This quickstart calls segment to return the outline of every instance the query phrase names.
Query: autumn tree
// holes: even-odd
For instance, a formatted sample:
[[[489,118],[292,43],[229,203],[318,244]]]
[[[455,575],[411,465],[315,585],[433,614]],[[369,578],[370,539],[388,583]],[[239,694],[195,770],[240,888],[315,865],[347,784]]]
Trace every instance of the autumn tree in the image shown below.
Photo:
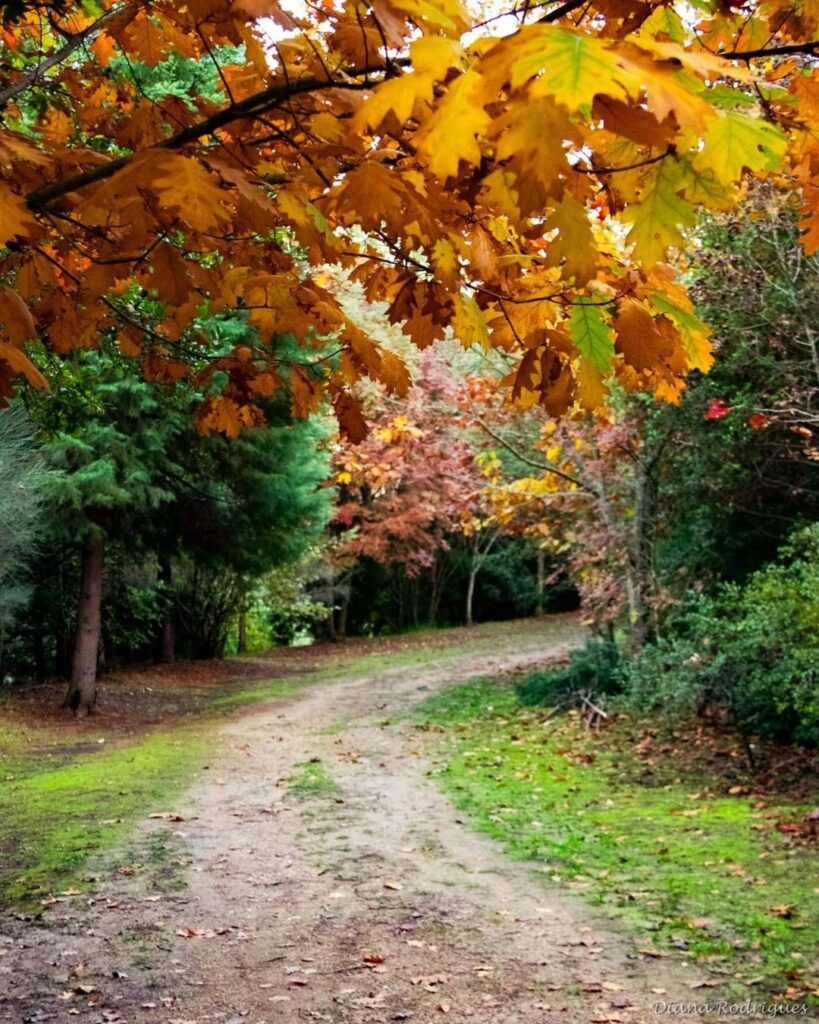
[[[452,573],[439,556],[451,546],[454,537],[480,534],[478,519],[483,476],[476,462],[477,451],[469,444],[458,394],[460,386],[457,375],[441,354],[424,352],[416,361],[417,379],[405,398],[397,401],[376,390],[363,405],[373,429],[361,443],[341,442],[333,457],[338,495],[333,526],[341,558],[366,559],[395,570],[399,600],[403,599],[403,581],[424,578],[428,586],[428,606],[423,613],[433,621],[444,588]]]
[[[0,157],[3,394],[18,374],[43,384],[23,347],[36,336],[57,353],[94,346],[107,328],[153,379],[227,374],[228,388],[202,400],[199,427],[233,434],[262,420],[260,397],[285,393],[298,414],[313,411],[326,393],[347,435],[360,439],[366,429],[353,385],[368,376],[400,395],[409,386],[404,362],[347,316],[336,294],[310,271],[327,263],[346,266],[419,347],[453,332],[464,343],[504,349],[514,358],[507,382],[517,401],[561,413],[574,403],[591,410],[604,402],[606,376],[674,398],[687,372],[710,365],[708,335],[665,258],[682,245],[700,207],[730,208],[743,175],[776,175],[802,190],[804,244],[810,252],[819,245],[816,126],[819,109],[819,13],[811,6],[768,0],[742,5],[558,0],[490,9],[476,17],[457,0],[354,0],[344,5],[311,5],[302,16],[258,0],[106,0],[98,7],[24,0],[3,7]],[[193,371],[204,344],[200,316],[243,308],[257,332]],[[153,295],[164,308],[161,317],[146,309],[139,295]],[[289,334],[299,346],[282,348],[279,339]]]

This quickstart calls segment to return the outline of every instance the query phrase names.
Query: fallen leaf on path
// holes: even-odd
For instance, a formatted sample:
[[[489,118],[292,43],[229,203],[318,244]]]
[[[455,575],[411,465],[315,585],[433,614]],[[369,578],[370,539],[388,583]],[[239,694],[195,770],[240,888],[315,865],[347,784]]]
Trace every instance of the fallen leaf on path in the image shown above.
[[[399,891],[403,889],[403,885],[401,883],[392,881],[388,881],[383,883],[383,887],[388,890],[394,890]]]
[[[382,964],[386,961],[386,957],[376,954],[368,954],[362,958],[364,963],[371,965],[375,965]]]
[[[177,929],[176,935],[186,938],[193,938],[197,937],[212,938],[227,934],[236,929],[233,925],[217,929],[197,929],[189,927]]]
[[[691,983],[690,983],[689,987],[693,989],[697,989],[709,987],[717,987],[720,985],[720,981],[710,980],[703,980]]]
[[[798,904],[782,904],[784,905],[772,906],[768,908],[769,911],[779,917],[787,919],[794,917],[798,911]]]
[[[436,1009],[440,1012],[445,1014],[449,1013],[451,1008],[451,1004],[447,1002],[442,1002],[437,1005]]]
[[[419,985],[427,991],[436,992],[439,985],[445,984],[450,980],[450,975],[441,973],[432,975],[415,977],[410,979],[412,985]]]

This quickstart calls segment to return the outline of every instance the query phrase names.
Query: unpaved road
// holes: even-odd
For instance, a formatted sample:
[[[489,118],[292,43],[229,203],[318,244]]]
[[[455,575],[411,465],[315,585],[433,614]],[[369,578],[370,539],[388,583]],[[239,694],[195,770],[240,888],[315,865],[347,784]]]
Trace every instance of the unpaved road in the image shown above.
[[[49,908],[38,926],[9,919],[0,926],[0,1020],[5,1024],[117,1021],[132,1024],[266,1024],[309,1021],[367,1024],[396,1021],[507,1024],[668,1021],[650,1007],[659,1000],[704,1001],[691,987],[702,974],[694,967],[636,954],[633,942],[575,897],[544,886],[525,864],[510,862],[491,841],[470,831],[429,777],[420,733],[399,715],[434,690],[483,674],[503,672],[564,654],[579,639],[579,628],[565,618],[503,641],[502,635],[423,665],[330,682],[255,708],[227,722],[211,761],[176,808],[183,822],[146,820],[129,846],[108,863],[108,881],[92,900],[77,897]],[[339,789],[305,799],[287,789],[295,765],[316,759]],[[171,871],[188,883],[178,892],[157,886],[158,875]],[[146,849],[163,863],[148,871]]]

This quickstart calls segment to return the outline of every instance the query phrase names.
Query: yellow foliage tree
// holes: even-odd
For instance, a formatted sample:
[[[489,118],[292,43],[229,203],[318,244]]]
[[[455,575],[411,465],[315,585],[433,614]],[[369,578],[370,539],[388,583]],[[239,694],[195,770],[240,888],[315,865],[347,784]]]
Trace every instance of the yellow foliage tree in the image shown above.
[[[23,348],[36,336],[59,353],[96,344],[101,331],[117,332],[123,350],[141,359],[152,377],[228,374],[228,390],[202,408],[202,428],[232,432],[260,420],[259,398],[286,388],[297,414],[307,414],[328,394],[345,432],[359,438],[366,428],[352,388],[365,375],[400,393],[408,381],[395,356],[346,317],[333,290],[317,281],[310,269],[332,263],[346,266],[419,347],[453,328],[462,341],[514,352],[516,365],[506,380],[516,401],[558,414],[575,404],[592,409],[604,401],[607,376],[674,400],[688,371],[710,365],[707,335],[666,258],[683,243],[700,207],[724,209],[734,203],[743,175],[779,175],[803,191],[805,246],[819,247],[819,5],[778,0],[751,0],[740,7],[713,0],[571,0],[502,5],[479,17],[459,0],[349,0],[308,5],[302,17],[272,0],[98,0],[81,4],[15,0],[4,5],[0,55],[0,267],[6,290],[0,313],[0,388],[6,397],[19,373],[41,383]],[[198,316],[243,308],[255,339],[213,357],[205,370]],[[211,68],[215,89],[149,90],[146,74],[175,60]],[[164,315],[144,315],[144,295],[161,304]],[[295,335],[298,355],[279,344],[283,335]]]

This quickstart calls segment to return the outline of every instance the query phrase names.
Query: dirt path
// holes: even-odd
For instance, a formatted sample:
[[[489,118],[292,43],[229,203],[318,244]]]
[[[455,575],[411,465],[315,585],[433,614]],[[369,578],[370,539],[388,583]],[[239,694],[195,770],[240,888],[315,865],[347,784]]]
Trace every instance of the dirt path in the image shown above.
[[[663,1019],[650,1008],[657,1000],[703,1001],[690,987],[696,969],[635,954],[633,944],[573,896],[543,887],[527,866],[506,860],[492,842],[469,831],[429,778],[417,731],[407,720],[385,725],[430,692],[458,681],[536,663],[544,658],[544,636],[536,630],[510,645],[446,656],[423,668],[403,668],[316,686],[286,700],[256,708],[226,724],[210,765],[177,808],[184,822],[144,822],[133,849],[159,851],[167,870],[183,874],[188,885],[177,893],[160,890],[140,872],[130,877],[121,852],[114,880],[83,909],[75,900],[49,908],[42,929],[8,922],[0,946],[0,1021],[10,1024],[29,1022],[109,1021],[158,1024],[266,1024],[308,1021],[360,1024],[391,1021],[526,1024],[551,1021],[636,1022]],[[289,789],[286,780],[306,761],[334,782],[308,798]],[[578,636],[564,621],[547,654],[561,655]]]

